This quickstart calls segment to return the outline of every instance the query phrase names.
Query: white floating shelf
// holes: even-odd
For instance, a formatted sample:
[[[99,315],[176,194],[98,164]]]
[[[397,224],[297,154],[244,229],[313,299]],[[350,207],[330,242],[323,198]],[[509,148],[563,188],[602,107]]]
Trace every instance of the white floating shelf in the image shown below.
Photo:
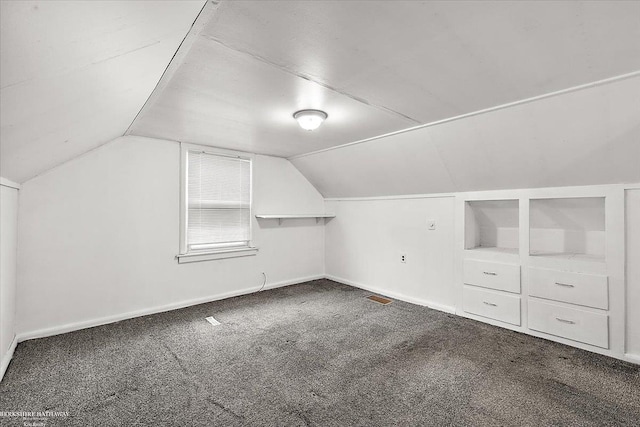
[[[283,219],[296,219],[315,218],[317,223],[321,219],[331,218],[335,218],[335,214],[256,214],[255,217],[259,219],[277,219],[280,225]]]

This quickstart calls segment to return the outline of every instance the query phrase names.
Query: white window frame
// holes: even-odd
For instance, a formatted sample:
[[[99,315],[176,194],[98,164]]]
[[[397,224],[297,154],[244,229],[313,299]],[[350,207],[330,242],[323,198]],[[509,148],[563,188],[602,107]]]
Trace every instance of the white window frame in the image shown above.
[[[239,152],[235,151],[185,143],[181,143],[180,193],[180,233],[179,253],[176,257],[179,263],[185,263],[212,260],[256,255],[259,248],[252,246],[253,217],[252,215],[253,209],[253,164],[255,156],[249,153]],[[250,161],[250,202],[249,213],[250,217],[249,226],[249,242],[248,246],[244,247],[233,246],[216,249],[196,251],[189,251],[187,243],[187,228],[188,208],[187,204],[188,196],[188,151],[200,151],[207,154],[236,158]]]

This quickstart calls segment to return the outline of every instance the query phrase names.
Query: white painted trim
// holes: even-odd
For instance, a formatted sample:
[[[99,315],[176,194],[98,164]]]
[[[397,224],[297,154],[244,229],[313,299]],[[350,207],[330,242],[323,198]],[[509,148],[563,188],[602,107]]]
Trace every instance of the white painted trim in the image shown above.
[[[538,331],[530,329],[522,325],[513,325],[489,318],[480,316],[465,312],[461,309],[456,315],[460,317],[501,328],[510,330],[519,333],[548,341],[557,343],[589,352],[636,364],[640,364],[640,357],[635,355],[618,353],[609,349],[601,348],[587,344]],[[522,317],[523,324],[527,317]]]
[[[14,335],[14,337],[9,348],[5,354],[3,355],[2,360],[0,367],[0,382],[1,382],[12,358],[18,342],[17,336]]]
[[[508,199],[512,200],[519,199],[572,198],[591,197],[603,197],[624,187],[624,184],[603,184],[599,185],[574,186],[556,187],[547,187],[493,190],[485,190],[454,193],[466,200],[504,200]]]
[[[455,314],[455,307],[447,306],[429,301],[407,296],[406,295],[383,289],[363,284],[328,274],[324,278],[340,283],[355,287],[395,299],[422,306],[425,306],[432,309],[452,314]]]
[[[17,343],[29,340],[51,336],[139,317],[168,311],[258,292],[259,288],[251,288],[208,297],[189,300],[181,302],[127,313],[63,325],[19,334],[15,336],[9,350],[3,358],[0,370],[0,382],[4,375],[15,350]],[[327,274],[319,274],[265,285],[264,289],[273,289],[321,279],[326,279],[400,300],[410,303],[419,305],[447,313],[480,321],[468,316],[461,316],[455,312],[456,308],[405,296],[400,294],[362,284]],[[595,351],[598,353],[631,363],[640,365],[640,355],[627,354],[621,355]],[[588,351],[592,350],[567,343],[561,339],[551,339],[543,334],[522,332],[521,328],[507,327],[511,329],[526,334],[553,341],[559,342],[569,346],[582,348]]]
[[[288,160],[314,155],[371,141],[408,132],[445,123],[495,111],[524,104],[543,99],[557,96],[577,91],[607,84],[626,79],[640,76],[640,70],[633,72],[581,85],[575,86],[557,91],[544,94],[480,110],[415,126],[401,130],[365,139],[300,154],[288,157]]]
[[[624,354],[620,354],[607,349],[594,348],[593,346],[546,334],[531,330],[527,330],[524,326],[509,325],[495,320],[472,315],[468,313],[460,314],[456,313],[455,308],[436,303],[410,297],[390,291],[374,287],[331,275],[326,274],[325,278],[341,283],[399,300],[433,309],[483,323],[487,323],[497,327],[510,330],[550,341],[557,342],[572,347],[614,358],[627,362],[640,365],[640,355]]]
[[[254,186],[253,177],[253,168],[256,154],[189,143],[184,142],[180,142],[180,214],[179,252],[178,259],[188,253],[187,242],[187,228],[188,208],[187,204],[188,192],[188,151],[200,151],[204,153],[219,156],[225,156],[249,161],[250,167],[249,176],[250,186],[250,204],[249,215],[251,218],[253,211],[253,190]],[[249,244],[250,246],[253,235],[253,222],[249,220]],[[229,258],[233,256],[221,256],[217,258],[213,257],[210,258],[200,257],[199,261],[211,259]],[[254,255],[249,252],[244,255]],[[186,260],[182,262],[190,262]]]
[[[0,185],[18,190],[20,189],[20,184],[14,182],[3,177],[0,177]]]
[[[38,330],[20,333],[17,336],[17,342],[57,335],[74,331],[108,324],[138,317],[170,311],[196,305],[258,292],[260,288],[259,286],[240,290],[173,303],[161,306],[153,307],[120,314],[66,324]],[[298,278],[265,285],[264,289],[272,289],[301,283],[324,278],[323,274]]]
[[[191,263],[196,262],[214,260],[250,256],[255,256],[259,249],[256,247],[251,247],[247,248],[245,247],[238,249],[228,249],[216,251],[201,253],[194,252],[190,253],[176,255],[179,264]]]
[[[259,219],[306,219],[313,218],[317,219],[328,218],[335,218],[335,214],[256,214],[255,217]]]
[[[366,201],[389,200],[398,200],[413,199],[436,198],[442,198],[455,197],[455,193],[432,193],[430,194],[420,194],[400,195],[359,197],[332,197],[323,199],[326,201]]]
[[[510,193],[521,192],[526,192],[524,197],[537,198],[552,197],[545,193],[562,193],[569,191],[576,193],[566,197],[585,197],[584,194],[602,193],[621,188],[625,190],[634,189],[640,189],[640,183],[636,184],[608,184],[577,186],[528,188],[508,189],[484,190],[461,192],[416,194],[381,196],[347,197],[328,197],[323,200],[328,202],[337,201],[365,201],[388,200],[419,199],[432,198],[463,197],[468,200],[486,200],[494,198],[499,199],[517,199],[524,196],[515,196]]]
[[[624,354],[623,358],[625,361],[639,365],[640,365],[640,355],[636,355],[627,353],[625,354]]]

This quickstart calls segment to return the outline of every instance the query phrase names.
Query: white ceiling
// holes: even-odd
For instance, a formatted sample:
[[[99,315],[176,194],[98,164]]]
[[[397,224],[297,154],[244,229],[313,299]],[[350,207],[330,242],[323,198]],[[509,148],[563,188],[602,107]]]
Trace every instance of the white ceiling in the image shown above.
[[[438,193],[500,189],[509,189],[640,182],[640,75],[605,84],[486,113],[451,121],[369,141],[293,158],[292,162],[325,197],[359,197]]]
[[[134,135],[158,137],[286,157],[342,144],[606,78],[640,70],[640,2],[590,1],[517,2],[319,1],[244,1],[221,3],[195,39],[172,78],[141,113],[131,130]],[[290,115],[299,108],[318,108],[327,111],[330,119],[313,134],[300,130]]]
[[[124,133],[151,93],[181,42],[204,4],[204,0],[188,1],[4,1],[0,2],[0,158],[0,174],[16,182],[22,182],[69,159],[84,153]]]
[[[190,142],[286,157],[311,152],[570,87],[640,70],[640,2],[592,1],[515,2],[321,1],[208,1],[203,11],[204,1],[1,1],[0,174],[19,183],[125,133]],[[290,115],[301,107],[327,110],[330,119],[312,134],[300,129]],[[392,156],[409,161],[420,157],[435,169],[444,168],[426,145],[420,153],[398,152]],[[467,153],[454,150],[455,144],[437,148],[463,165]],[[447,184],[447,174],[434,174],[434,192],[456,187]],[[379,163],[376,153],[364,151],[353,161]],[[513,131],[501,121],[495,124],[496,141]],[[519,169],[505,164],[506,177]],[[366,178],[374,181],[386,182],[383,175]],[[388,175],[405,166],[384,169]]]

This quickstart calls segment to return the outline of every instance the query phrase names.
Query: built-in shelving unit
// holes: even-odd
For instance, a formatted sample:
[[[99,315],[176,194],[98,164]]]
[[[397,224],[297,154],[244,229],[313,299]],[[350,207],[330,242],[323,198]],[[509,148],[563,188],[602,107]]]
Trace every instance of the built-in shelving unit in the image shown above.
[[[625,338],[626,328],[625,315],[624,260],[623,252],[624,242],[624,197],[618,186],[595,186],[477,192],[457,196],[456,204],[459,208],[457,223],[460,253],[459,296],[455,312],[466,317],[595,352],[626,359]]]
[[[491,252],[510,254],[518,254],[519,250],[519,200],[482,200],[465,202],[465,249],[474,251]]]
[[[530,239],[529,252],[530,256],[598,262],[605,262],[605,197],[580,197],[578,198],[565,198],[531,199],[530,204],[530,222],[529,231]]]
[[[281,224],[282,220],[289,219],[298,219],[315,218],[317,223],[322,219],[328,219],[335,218],[335,214],[257,214],[254,216],[258,219],[277,219],[279,224]]]

